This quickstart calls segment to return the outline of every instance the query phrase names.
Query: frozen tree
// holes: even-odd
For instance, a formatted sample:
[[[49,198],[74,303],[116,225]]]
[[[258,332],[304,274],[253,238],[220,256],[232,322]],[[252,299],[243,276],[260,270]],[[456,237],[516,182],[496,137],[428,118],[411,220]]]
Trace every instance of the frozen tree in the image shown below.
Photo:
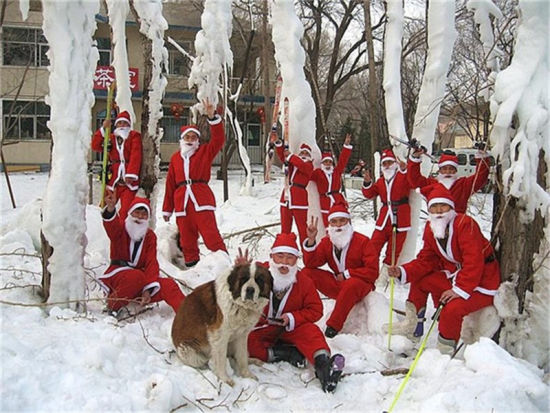
[[[77,0],[69,2],[61,2],[53,0],[43,0],[43,31],[49,45],[48,56],[50,62],[49,93],[45,102],[52,108],[48,126],[52,133],[53,148],[50,174],[43,204],[43,215],[42,232],[53,251],[47,267],[51,275],[49,298],[52,302],[83,299],[85,290],[83,259],[87,241],[85,235],[86,227],[85,212],[88,188],[87,177],[87,158],[91,133],[91,110],[94,103],[93,86],[93,75],[99,55],[92,38],[96,28],[95,15],[99,10],[99,1]],[[76,303],[70,306],[76,309]]]

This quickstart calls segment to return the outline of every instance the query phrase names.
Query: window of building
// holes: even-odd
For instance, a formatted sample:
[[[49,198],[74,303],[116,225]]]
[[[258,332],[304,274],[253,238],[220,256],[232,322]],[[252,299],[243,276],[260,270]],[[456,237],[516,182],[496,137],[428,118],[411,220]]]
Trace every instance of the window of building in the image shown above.
[[[7,139],[51,139],[51,133],[47,127],[47,122],[50,117],[50,107],[43,102],[29,101],[14,101],[4,100],[2,105],[3,109],[2,117],[3,121],[4,134]]]
[[[49,60],[46,54],[48,47],[47,42],[40,29],[30,28],[25,28],[3,27],[2,46],[3,51],[2,56],[2,64],[8,66],[49,66]]]
[[[171,113],[170,107],[163,107],[163,117],[160,121],[160,127],[162,127],[164,132],[162,140],[163,143],[172,143],[179,142],[180,136],[180,130],[181,126],[188,124],[188,119],[187,115],[182,115],[178,118],[174,117]]]
[[[111,66],[111,43],[109,38],[96,38],[97,46],[99,54],[98,66]]]
[[[261,128],[260,124],[250,123],[248,123],[246,129],[247,138],[248,142],[248,146],[260,146],[260,140]]]
[[[171,75],[176,75],[185,77],[189,76],[191,65],[191,60],[174,47],[171,43],[166,43],[169,55],[168,60],[168,64],[167,73]],[[179,41],[178,44],[186,51],[190,53],[192,52],[192,43],[189,41]]]

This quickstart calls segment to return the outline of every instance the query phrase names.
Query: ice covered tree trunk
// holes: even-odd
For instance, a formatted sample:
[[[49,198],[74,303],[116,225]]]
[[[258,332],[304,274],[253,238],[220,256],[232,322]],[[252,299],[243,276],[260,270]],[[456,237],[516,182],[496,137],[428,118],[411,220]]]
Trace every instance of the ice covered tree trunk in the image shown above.
[[[452,52],[456,34],[454,19],[455,5],[454,0],[429,1],[428,12],[428,53],[416,110],[412,138],[417,139],[431,152],[440,111],[441,103],[444,97],[447,74],[451,60]],[[407,238],[400,256],[400,261],[405,262],[413,258],[415,254],[416,240],[418,232],[421,203],[421,198],[416,192],[411,191],[409,201],[411,208],[411,226]],[[431,166],[430,161],[427,157],[423,157],[422,170],[423,174],[427,175]]]
[[[53,144],[51,170],[44,198],[42,231],[53,252],[49,259],[48,270],[51,274],[49,297],[50,303],[84,299],[85,285],[85,275],[83,265],[84,252],[87,244],[85,214],[88,189],[87,170],[87,159],[91,133],[91,110],[94,103],[93,86],[93,75],[99,55],[92,38],[96,29],[95,14],[99,12],[99,1],[77,0],[69,2],[61,2],[53,0],[43,0],[43,31],[49,45],[48,57],[50,62],[49,94],[45,99],[51,110],[48,127],[51,131]],[[82,309],[80,305],[73,303],[70,307]]]
[[[491,110],[494,126],[490,137],[494,152],[500,164],[498,177],[502,193],[495,193],[493,227],[503,280],[507,281],[501,288],[495,300],[499,315],[504,318],[504,325],[500,333],[500,344],[513,354],[531,361],[548,371],[550,348],[548,317],[550,298],[549,242],[550,232],[550,181],[548,171],[550,164],[549,108],[548,81],[550,74],[548,63],[549,32],[548,25],[550,5],[546,2],[537,2],[521,0],[519,4],[520,16],[513,57],[510,65],[498,74],[491,102]]]
[[[159,128],[158,124],[163,115],[162,106],[162,100],[167,83],[167,79],[162,73],[162,66],[168,67],[168,52],[164,45],[164,33],[168,28],[168,24],[162,16],[162,0],[133,0],[132,4],[134,13],[140,26],[140,32],[143,36],[145,71],[143,87],[141,130],[142,136],[143,152],[141,174],[141,186],[145,192],[145,196],[150,199],[154,210],[158,191],[156,184],[160,173],[160,159],[159,152],[162,133]]]
[[[128,0],[106,0],[108,9],[109,23],[111,27],[113,43],[114,43],[112,64],[115,70],[116,80],[116,102],[121,111],[129,111],[133,123],[136,119],[131,100],[132,93],[131,92],[129,71],[128,56],[126,46],[126,18],[130,9]]]
[[[282,103],[286,96],[289,100],[289,146],[292,153],[297,154],[301,144],[306,142],[312,149],[314,165],[317,169],[320,164],[320,150],[317,145],[315,137],[315,105],[310,86],[306,79],[304,71],[305,59],[305,52],[301,44],[304,28],[296,13],[293,2],[284,0],[276,0],[271,5],[271,12],[272,36],[275,49],[275,57],[283,82],[281,97]],[[307,187],[309,202],[308,216],[321,217],[318,191],[315,184],[311,180]]]

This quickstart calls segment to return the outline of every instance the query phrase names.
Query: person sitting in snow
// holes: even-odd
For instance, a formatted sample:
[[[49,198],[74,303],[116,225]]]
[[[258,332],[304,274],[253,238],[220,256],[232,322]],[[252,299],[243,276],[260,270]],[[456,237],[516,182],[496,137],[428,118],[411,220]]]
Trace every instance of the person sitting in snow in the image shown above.
[[[370,199],[380,196],[382,204],[371,239],[371,243],[378,257],[383,247],[387,242],[386,255],[383,262],[388,266],[393,265],[397,262],[411,224],[410,209],[408,197],[411,188],[407,178],[407,170],[402,170],[392,150],[387,149],[382,152],[381,160],[382,176],[374,182],[369,170],[365,171],[362,192],[366,198]]]
[[[288,146],[284,145],[282,140],[278,139],[275,144],[277,154],[283,164],[288,164],[288,168],[286,172],[288,180],[288,186],[283,189],[280,200],[281,233],[291,233],[293,220],[296,224],[301,243],[306,238],[308,199],[308,194],[306,188],[311,176],[313,169],[311,150],[310,146],[305,143],[300,144],[298,156],[290,153]]]
[[[319,291],[325,295],[336,300],[332,313],[326,324],[325,336],[332,338],[341,330],[351,309],[370,292],[375,289],[374,283],[378,276],[378,256],[372,247],[368,237],[353,230],[350,215],[345,204],[337,203],[331,207],[328,217],[328,234],[317,245],[316,240],[318,229],[318,219],[313,217],[307,229],[307,238],[303,245],[305,268],[301,271],[310,277]],[[321,269],[327,263],[331,271]]]
[[[248,349],[250,357],[267,362],[286,361],[297,367],[304,367],[306,358],[314,366],[316,375],[320,381],[323,391],[331,393],[335,390],[344,366],[344,358],[341,354],[331,355],[330,349],[319,327],[314,323],[322,317],[323,307],[319,296],[312,281],[297,268],[297,261],[300,253],[296,241],[296,235],[283,233],[277,235],[271,250],[270,262],[262,264],[269,268],[274,280],[269,303],[265,308],[257,325],[248,335]],[[236,261],[242,263],[249,262],[247,257],[240,254]]]
[[[224,145],[224,128],[221,117],[215,113],[215,105],[207,99],[203,103],[210,127],[210,142],[201,145],[199,141],[200,132],[196,124],[181,127],[180,144],[180,150],[172,155],[169,166],[166,182],[163,209],[163,218],[167,222],[175,211],[176,222],[180,236],[179,242],[183,252],[186,267],[190,268],[197,264],[200,260],[198,241],[199,234],[201,235],[207,248],[211,251],[227,251],[225,244],[219,232],[214,212],[216,208],[215,196],[208,184],[210,179],[212,163],[215,157]]]
[[[146,198],[135,197],[129,206],[127,218],[123,219],[116,213],[115,206],[117,201],[116,196],[113,192],[107,191],[105,197],[106,206],[102,212],[103,224],[111,243],[110,248],[110,265],[99,280],[108,293],[106,310],[118,319],[130,313],[125,307],[130,301],[143,305],[164,300],[176,311],[184,298],[184,295],[174,280],[169,278],[160,278],[159,273],[159,265],[157,259],[157,238],[154,232],[149,227],[149,221],[151,213],[150,203]]]
[[[139,177],[141,169],[142,159],[142,147],[141,134],[137,131],[131,129],[132,123],[129,113],[123,110],[116,118],[114,123],[115,128],[110,135],[108,150],[108,160],[109,164],[108,177],[109,177],[106,188],[111,191],[115,191],[117,199],[120,199],[120,209],[119,213],[123,220],[126,218],[128,207],[134,198],[139,187]],[[111,126],[111,121],[104,120],[102,127],[95,132],[92,139],[91,147],[93,151],[103,153],[103,148],[105,129]]]
[[[409,157],[407,178],[411,187],[414,188],[418,187],[422,188],[438,182],[445,186],[450,192],[453,197],[455,204],[455,211],[458,213],[466,213],[468,201],[471,195],[484,187],[488,180],[489,173],[488,154],[484,151],[479,150],[475,156],[476,160],[476,171],[470,176],[457,178],[458,158],[453,152],[442,154],[438,162],[439,168],[437,178],[426,177],[422,176],[420,171],[421,159],[421,155],[426,151],[422,148],[417,148]]]
[[[484,238],[476,221],[467,215],[456,212],[454,200],[450,192],[439,183],[421,190],[427,197],[429,219],[424,231],[423,247],[415,259],[403,265],[390,267],[387,273],[405,283],[410,283],[410,289],[406,305],[406,316],[404,321],[394,324],[392,333],[419,336],[423,334],[423,320],[428,294],[431,294],[435,306],[445,304],[440,314],[438,347],[443,353],[452,354],[455,350],[461,332],[462,320],[468,314],[491,305],[500,283],[500,269],[490,242]]]
[[[321,168],[315,169],[311,176],[311,180],[316,183],[320,198],[320,205],[324,226],[328,227],[328,213],[331,206],[338,202],[345,202],[345,198],[341,192],[342,188],[341,178],[350,157],[352,148],[350,144],[351,140],[351,135],[347,133],[336,167],[334,164],[334,158],[330,152],[322,153]]]

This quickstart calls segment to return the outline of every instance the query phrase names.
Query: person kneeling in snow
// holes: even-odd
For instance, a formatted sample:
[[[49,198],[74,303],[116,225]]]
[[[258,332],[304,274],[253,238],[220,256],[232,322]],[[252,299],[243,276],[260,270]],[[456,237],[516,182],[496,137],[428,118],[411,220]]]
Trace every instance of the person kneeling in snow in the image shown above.
[[[286,361],[297,367],[305,367],[305,358],[314,365],[316,375],[320,381],[324,392],[331,392],[335,390],[344,366],[344,358],[341,354],[331,355],[329,347],[321,331],[315,322],[321,318],[323,309],[320,298],[311,280],[298,269],[297,264],[299,253],[295,234],[278,234],[272,247],[269,262],[262,264],[269,268],[274,280],[269,303],[263,311],[262,317],[248,338],[248,348],[250,357],[269,362]],[[236,259],[246,262],[249,258],[240,256]]]
[[[455,212],[453,196],[443,185],[438,183],[432,186],[423,188],[422,192],[428,199],[429,224],[425,227],[423,239],[424,244],[422,249],[414,260],[403,265],[390,267],[387,274],[398,279],[403,283],[411,282],[406,309],[406,319],[394,325],[392,333],[421,336],[423,328],[423,317],[428,294],[432,294],[432,298],[436,307],[443,303],[444,307],[440,313],[438,347],[442,353],[450,354],[454,353],[461,331],[463,318],[470,313],[491,305],[500,283],[500,269],[490,242],[484,238],[476,221],[469,216]]]
[[[110,264],[105,273],[98,279],[108,292],[107,305],[107,311],[117,318],[121,318],[129,314],[125,306],[131,301],[143,305],[164,300],[176,311],[185,296],[173,279],[159,277],[159,265],[157,259],[157,239],[155,233],[148,227],[151,209],[149,201],[145,198],[135,197],[129,207],[128,215],[123,221],[116,212],[115,207],[117,201],[114,192],[107,191],[105,197],[106,206],[102,213],[104,227],[111,242],[110,251]]]
[[[328,234],[316,246],[317,227],[318,219],[312,218],[311,222],[307,229],[308,237],[303,245],[305,269],[301,270],[312,279],[317,289],[325,295],[336,300],[335,306],[331,315],[327,322],[325,336],[332,338],[341,330],[348,315],[356,303],[360,301],[371,291],[375,289],[374,283],[378,276],[378,257],[367,236],[354,231],[351,222],[351,216],[345,204],[337,203],[332,206],[328,215]],[[330,271],[319,269],[326,264],[330,267]]]

